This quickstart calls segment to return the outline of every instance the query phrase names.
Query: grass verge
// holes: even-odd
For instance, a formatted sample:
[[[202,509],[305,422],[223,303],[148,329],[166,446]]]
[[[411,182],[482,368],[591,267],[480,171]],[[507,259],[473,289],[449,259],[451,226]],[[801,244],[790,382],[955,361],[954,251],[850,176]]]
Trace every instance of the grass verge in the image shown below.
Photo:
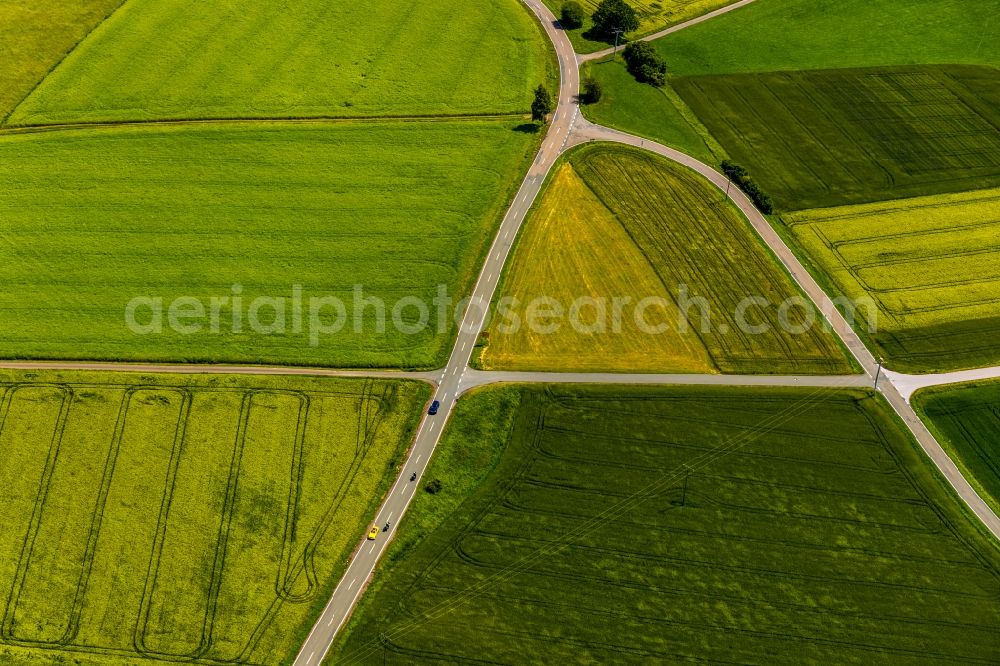
[[[621,62],[602,61],[585,64],[581,73],[581,79],[593,78],[602,85],[603,95],[599,102],[581,107],[584,116],[593,122],[618,129],[653,140],[692,156],[707,164],[716,166],[728,156],[690,109],[669,85],[660,88],[638,83]]]
[[[962,471],[963,475],[995,513],[1000,513],[1000,381],[984,381],[965,385],[932,387],[918,391],[911,400],[916,410],[933,431],[936,437]]]

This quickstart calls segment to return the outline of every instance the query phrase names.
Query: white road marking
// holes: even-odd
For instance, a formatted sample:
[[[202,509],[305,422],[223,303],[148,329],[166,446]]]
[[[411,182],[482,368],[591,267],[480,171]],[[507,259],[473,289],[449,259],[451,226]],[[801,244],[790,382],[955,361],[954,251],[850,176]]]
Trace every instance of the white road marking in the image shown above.
[[[315,651],[313,651],[310,655],[306,662],[308,664],[309,662],[310,664],[313,659],[315,655]]]
[[[422,455],[418,455],[417,460],[416,458],[416,463],[419,463],[420,459],[421,459]]]
[[[348,588],[348,590],[351,590],[356,582],[357,578],[355,577],[351,582]]]
[[[372,547],[369,552],[372,553],[373,553],[377,544],[378,543],[374,543],[373,542]]]

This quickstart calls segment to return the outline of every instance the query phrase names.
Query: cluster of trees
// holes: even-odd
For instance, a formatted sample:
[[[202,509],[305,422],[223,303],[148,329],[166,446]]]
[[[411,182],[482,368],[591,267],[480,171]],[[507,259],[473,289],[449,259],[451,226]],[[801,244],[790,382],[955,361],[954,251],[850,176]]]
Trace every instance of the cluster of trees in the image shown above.
[[[613,38],[618,30],[624,33],[633,32],[639,28],[639,19],[636,10],[623,0],[601,0],[592,17],[594,25],[593,32],[598,37],[608,39]]]
[[[592,17],[593,24],[592,35],[599,39],[614,39],[617,33],[626,33],[636,31],[639,27],[639,19],[636,10],[623,0],[601,0]],[[576,0],[572,0],[562,5],[560,19],[561,26],[566,29],[578,29],[584,25],[585,15],[584,8]]]
[[[666,76],[666,64],[653,45],[644,41],[630,43],[625,49],[623,55],[628,70],[638,81],[649,83],[660,88],[664,85]]]
[[[721,165],[722,170],[726,176],[740,188],[754,203],[759,210],[766,214],[771,214],[774,210],[770,197],[762,191],[755,181],[750,176],[748,171],[744,168],[728,160],[724,160]]]
[[[551,94],[541,83],[536,89],[534,95],[534,100],[531,105],[532,119],[537,122],[544,122],[549,113],[554,109],[554,103]]]
[[[584,9],[580,3],[575,1],[571,1],[564,4],[561,9],[560,23],[563,28],[568,30],[581,28],[583,26],[585,17]]]
[[[588,79],[584,82],[580,97],[580,101],[585,104],[594,104],[600,101],[603,95],[603,88],[600,82],[594,79]]]

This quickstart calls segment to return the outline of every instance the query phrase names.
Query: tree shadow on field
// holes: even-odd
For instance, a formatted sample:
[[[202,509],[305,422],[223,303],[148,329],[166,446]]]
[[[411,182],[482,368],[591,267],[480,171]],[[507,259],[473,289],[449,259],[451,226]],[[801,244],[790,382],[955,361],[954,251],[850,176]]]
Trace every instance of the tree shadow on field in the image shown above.
[[[513,128],[513,131],[522,133],[531,134],[535,134],[539,132],[540,126],[535,123],[523,123],[518,125]]]

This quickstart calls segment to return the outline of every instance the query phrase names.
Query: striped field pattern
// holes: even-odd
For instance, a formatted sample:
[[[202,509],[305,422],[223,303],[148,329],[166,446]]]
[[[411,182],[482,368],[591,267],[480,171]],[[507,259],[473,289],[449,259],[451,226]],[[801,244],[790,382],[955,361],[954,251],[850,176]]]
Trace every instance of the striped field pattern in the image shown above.
[[[70,375],[41,378],[7,373],[0,382],[0,494],[4,510],[0,520],[0,662],[11,663],[45,654],[62,660],[84,657],[87,664],[143,663],[147,660],[205,663],[275,664],[293,654],[358,537],[415,425],[416,405],[425,398],[426,388],[408,383],[271,379]]]
[[[592,387],[514,387],[472,394],[456,413],[454,447],[488,449],[481,469],[433,465],[429,474],[442,477],[446,489],[470,476],[482,478],[463,502],[389,562],[377,589],[362,602],[333,657],[337,664],[480,663],[485,654],[491,663],[683,663],[797,664],[813,663],[986,664],[1000,658],[1000,554],[967,517],[896,423],[887,406],[868,392],[780,389]],[[492,415],[493,391],[516,392],[512,427],[499,433],[507,449],[490,465],[491,433],[469,440],[466,421]],[[423,515],[441,499],[421,493],[412,509],[414,525],[425,526]]]
[[[878,331],[871,336],[880,353],[895,366],[917,373],[1000,364],[1000,188],[879,203],[812,210],[780,215],[800,246],[837,292],[853,299],[872,298],[878,309]]]
[[[1000,186],[1000,70],[987,67],[957,66],[909,67],[830,70],[678,78],[671,83],[734,160],[747,167],[780,210],[798,210]]]

